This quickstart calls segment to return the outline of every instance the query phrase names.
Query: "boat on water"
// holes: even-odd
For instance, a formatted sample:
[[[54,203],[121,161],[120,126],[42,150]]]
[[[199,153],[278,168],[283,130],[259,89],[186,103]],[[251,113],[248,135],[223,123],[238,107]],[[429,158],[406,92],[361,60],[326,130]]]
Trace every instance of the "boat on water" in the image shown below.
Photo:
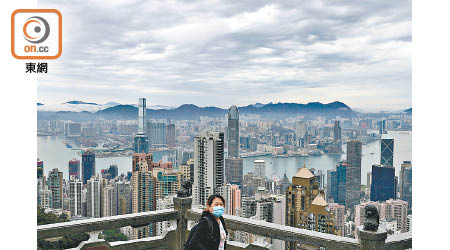
[[[67,148],[71,148],[73,147],[69,144],[65,144],[65,145]]]

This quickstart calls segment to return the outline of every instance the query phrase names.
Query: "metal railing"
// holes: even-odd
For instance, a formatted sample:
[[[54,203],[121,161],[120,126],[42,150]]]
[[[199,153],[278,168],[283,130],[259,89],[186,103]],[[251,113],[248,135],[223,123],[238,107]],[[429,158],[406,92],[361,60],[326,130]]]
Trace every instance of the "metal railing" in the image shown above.
[[[201,214],[201,210],[191,208],[192,198],[184,198],[174,197],[174,209],[169,209],[116,216],[37,226],[37,239],[44,239],[58,237],[76,233],[89,233],[90,237],[88,241],[83,242],[75,249],[103,250],[114,249],[120,250],[131,249],[165,249],[169,250],[182,248],[189,232],[187,224],[188,220],[197,221]],[[362,227],[358,228],[359,240],[297,228],[261,221],[229,215],[223,215],[227,229],[263,236],[287,242],[297,242],[308,246],[308,249],[318,249],[337,250],[346,249],[355,250],[359,249],[392,250],[408,249],[412,248],[412,236],[410,232],[387,237],[387,232],[380,228],[377,232],[365,231]],[[163,221],[176,221],[176,228],[171,228],[159,236],[135,240],[121,241],[110,243],[98,238],[99,233],[103,230],[130,226],[136,228]],[[269,245],[263,245],[259,243],[247,244],[231,241],[227,241],[227,250],[250,249],[275,249]]]

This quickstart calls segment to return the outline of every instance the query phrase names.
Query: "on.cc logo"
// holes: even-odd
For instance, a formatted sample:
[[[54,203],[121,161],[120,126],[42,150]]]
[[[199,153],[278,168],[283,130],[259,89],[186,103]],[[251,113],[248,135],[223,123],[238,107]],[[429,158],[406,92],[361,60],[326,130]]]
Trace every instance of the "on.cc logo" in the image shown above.
[[[25,39],[31,43],[37,44],[40,43],[44,42],[48,37],[50,33],[50,27],[48,23],[44,18],[38,16],[34,16],[29,18],[28,18],[23,27],[23,31]]]

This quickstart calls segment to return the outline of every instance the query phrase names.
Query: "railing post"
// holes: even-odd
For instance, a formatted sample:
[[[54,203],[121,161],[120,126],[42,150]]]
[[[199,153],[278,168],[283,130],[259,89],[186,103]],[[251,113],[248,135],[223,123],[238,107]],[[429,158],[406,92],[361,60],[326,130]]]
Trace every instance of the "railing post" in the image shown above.
[[[187,228],[186,210],[191,209],[192,201],[192,197],[175,197],[173,198],[174,204],[174,209],[178,211],[179,213],[179,218],[177,221],[177,225],[176,236],[178,247],[177,249],[183,249],[185,241]]]
[[[379,226],[377,231],[373,231],[365,230],[363,229],[363,225],[362,225],[357,228],[358,232],[358,236],[360,243],[360,249],[363,250],[385,250],[385,241],[387,237],[387,232],[385,228],[381,226]]]

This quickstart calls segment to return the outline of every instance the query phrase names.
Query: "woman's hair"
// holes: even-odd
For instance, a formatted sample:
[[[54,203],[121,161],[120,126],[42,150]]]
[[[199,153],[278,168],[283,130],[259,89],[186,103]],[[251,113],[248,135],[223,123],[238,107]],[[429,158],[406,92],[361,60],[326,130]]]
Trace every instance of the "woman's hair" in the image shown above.
[[[207,201],[207,206],[211,206],[213,202],[214,199],[217,198],[221,199],[223,203],[224,204],[225,204],[225,200],[221,195],[217,194],[214,194],[210,196],[209,197]]]

